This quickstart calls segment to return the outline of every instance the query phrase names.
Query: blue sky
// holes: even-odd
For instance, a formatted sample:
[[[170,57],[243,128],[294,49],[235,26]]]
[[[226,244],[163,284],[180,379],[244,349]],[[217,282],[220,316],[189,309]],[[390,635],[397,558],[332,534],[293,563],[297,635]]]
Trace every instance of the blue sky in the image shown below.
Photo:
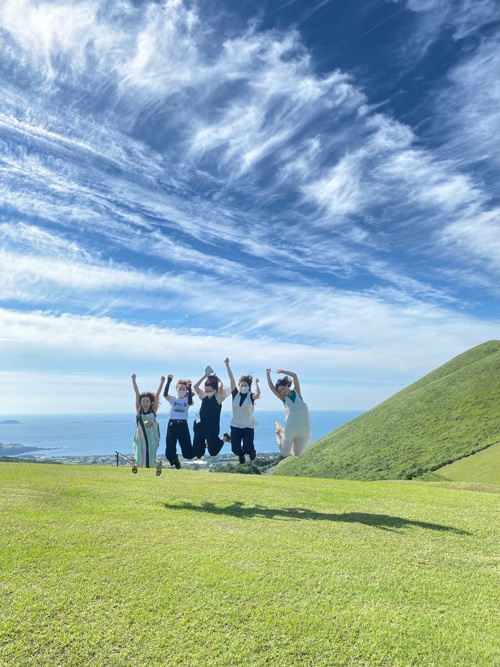
[[[0,6],[0,252],[1,290],[0,317],[2,413],[122,411],[132,409],[129,374],[136,372],[141,389],[154,388],[161,373],[199,378],[207,362],[222,372],[224,357],[229,355],[236,375],[252,372],[264,382],[264,368],[288,367],[300,373],[305,400],[315,409],[367,409],[465,349],[500,336],[498,299],[500,266],[499,163],[500,92],[499,5],[492,0],[432,0],[205,2],[117,0],[4,0]],[[264,395],[261,409],[278,408],[275,397]]]

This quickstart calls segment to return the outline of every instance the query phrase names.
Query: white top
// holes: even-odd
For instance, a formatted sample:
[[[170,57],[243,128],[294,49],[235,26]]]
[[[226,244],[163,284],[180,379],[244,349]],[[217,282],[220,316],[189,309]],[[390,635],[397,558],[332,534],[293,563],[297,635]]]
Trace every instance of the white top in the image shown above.
[[[258,423],[253,416],[254,408],[254,404],[252,399],[254,395],[250,392],[244,395],[237,391],[232,400],[233,417],[230,425],[233,427],[242,428],[254,428]],[[245,398],[240,406],[240,402],[243,395]]]
[[[284,402],[286,417],[284,428],[285,439],[289,441],[297,437],[311,439],[311,431],[310,418],[307,404],[303,400],[301,396],[294,390],[293,390],[290,396],[284,397]]]
[[[222,395],[221,393],[217,391],[215,395],[217,402],[221,404],[231,393],[231,390],[227,387],[223,387]]]
[[[181,420],[188,420],[189,401],[189,397],[180,398],[175,396],[168,396],[167,399],[171,404],[170,413],[170,419]]]
[[[217,403],[222,404],[222,403],[232,391],[228,388],[223,386],[223,390],[221,394],[219,391],[215,391],[214,396],[217,402]],[[206,391],[204,389],[200,390],[202,395],[201,397],[198,393],[198,397],[202,399],[206,397]]]

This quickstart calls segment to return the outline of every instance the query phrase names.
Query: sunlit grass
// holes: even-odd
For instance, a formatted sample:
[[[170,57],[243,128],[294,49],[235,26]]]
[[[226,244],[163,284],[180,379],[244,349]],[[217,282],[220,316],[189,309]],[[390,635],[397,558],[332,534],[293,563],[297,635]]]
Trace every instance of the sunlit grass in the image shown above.
[[[12,665],[314,665],[500,665],[500,590],[498,582],[500,527],[498,519],[500,495],[411,483],[371,483],[165,471],[159,479],[147,469],[134,476],[127,469],[20,464],[0,464],[1,564],[0,664]]]
[[[473,482],[496,485],[500,486],[500,443],[496,444],[469,457],[464,458],[449,465],[443,467],[435,472],[436,478],[441,478],[448,481],[467,482]]]

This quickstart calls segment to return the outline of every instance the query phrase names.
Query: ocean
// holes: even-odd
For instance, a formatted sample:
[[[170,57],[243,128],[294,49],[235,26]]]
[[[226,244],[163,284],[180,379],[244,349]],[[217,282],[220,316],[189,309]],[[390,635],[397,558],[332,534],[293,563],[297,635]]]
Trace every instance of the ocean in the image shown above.
[[[62,415],[10,415],[0,416],[0,421],[14,419],[22,423],[16,424],[0,424],[0,444],[13,444],[32,445],[42,449],[32,454],[45,457],[107,455],[111,455],[118,451],[122,453],[131,453],[135,426],[135,417],[130,414],[66,414]],[[258,423],[255,434],[255,444],[258,452],[274,452],[278,450],[274,432],[276,420],[283,424],[285,413],[281,411],[254,412]],[[313,441],[359,415],[363,411],[310,411]],[[221,433],[230,430],[231,412],[223,412],[221,418]],[[169,415],[160,414],[158,418],[163,444]],[[221,452],[230,452],[230,445],[226,444]],[[189,420],[192,432],[193,414]],[[160,445],[160,453],[165,446]]]

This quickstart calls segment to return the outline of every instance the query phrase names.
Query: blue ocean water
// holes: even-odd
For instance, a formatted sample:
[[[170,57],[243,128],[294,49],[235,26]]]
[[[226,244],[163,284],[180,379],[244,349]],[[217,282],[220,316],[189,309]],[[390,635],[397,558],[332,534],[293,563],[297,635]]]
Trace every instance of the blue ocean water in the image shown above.
[[[0,443],[30,445],[42,448],[42,451],[32,453],[38,456],[73,456],[112,455],[117,450],[123,453],[131,453],[135,426],[134,414],[66,414],[62,415],[10,415],[0,416],[0,421],[16,418],[21,424],[0,424]],[[255,434],[255,444],[258,452],[274,452],[278,450],[274,432],[276,420],[283,424],[285,415],[283,411],[254,412],[258,423]],[[313,441],[359,415],[363,411],[310,411]],[[221,434],[229,429],[231,413],[223,412],[221,418]],[[158,418],[163,442],[166,431],[168,416],[160,414]],[[222,452],[230,452],[230,444],[223,448]],[[190,419],[192,432],[193,415]],[[160,452],[164,451],[161,444]]]

